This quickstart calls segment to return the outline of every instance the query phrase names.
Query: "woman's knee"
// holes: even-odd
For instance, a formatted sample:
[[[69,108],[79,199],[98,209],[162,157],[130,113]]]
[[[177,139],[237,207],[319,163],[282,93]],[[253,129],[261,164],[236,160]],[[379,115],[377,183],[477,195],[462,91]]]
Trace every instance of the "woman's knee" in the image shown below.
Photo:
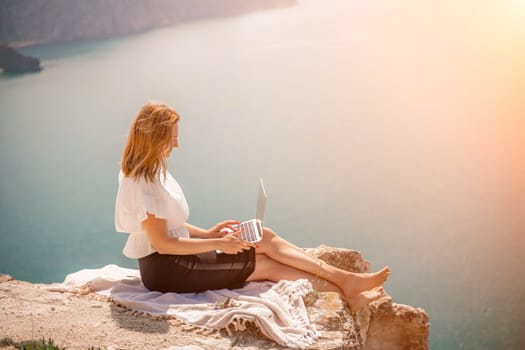
[[[277,241],[274,239],[278,237],[277,235],[274,231],[270,229],[265,227],[263,232],[263,236],[261,241],[258,244],[258,249],[257,247],[258,252],[263,253],[267,253],[274,250],[275,248],[275,244],[273,244]]]
[[[276,232],[269,228],[268,227],[264,227],[263,230],[263,239],[265,239],[269,240],[273,238],[278,236]]]

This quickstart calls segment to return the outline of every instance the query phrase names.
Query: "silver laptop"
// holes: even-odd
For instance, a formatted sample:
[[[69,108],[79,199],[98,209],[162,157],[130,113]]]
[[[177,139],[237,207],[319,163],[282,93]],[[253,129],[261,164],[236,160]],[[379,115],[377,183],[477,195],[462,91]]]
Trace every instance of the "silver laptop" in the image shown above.
[[[243,222],[239,225],[234,226],[235,229],[240,229],[241,233],[239,236],[240,239],[254,243],[258,242],[262,240],[263,232],[263,225],[265,212],[266,202],[267,197],[262,178],[259,181],[259,189],[257,199],[257,204],[256,215],[255,219],[248,220]]]

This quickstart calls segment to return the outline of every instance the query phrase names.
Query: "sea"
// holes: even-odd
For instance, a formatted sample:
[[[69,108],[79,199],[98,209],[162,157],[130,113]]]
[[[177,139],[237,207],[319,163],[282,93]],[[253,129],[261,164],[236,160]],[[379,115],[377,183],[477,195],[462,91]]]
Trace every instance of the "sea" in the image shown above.
[[[393,270],[385,287],[395,302],[423,308],[430,316],[430,348],[434,350],[457,349],[525,349],[525,7],[514,1],[376,1],[372,2],[304,0],[291,7],[229,17],[186,22],[120,38],[20,48],[21,53],[41,58],[43,72],[15,75],[0,72],[0,272],[35,283],[61,282],[70,272],[112,264],[134,268],[138,265],[121,254],[127,235],[115,231],[113,219],[120,159],[130,124],[140,107],[148,101],[164,101],[180,113],[179,148],[172,152],[168,168],[183,188],[190,207],[190,223],[207,228],[224,219],[251,219],[255,213],[259,177],[264,180],[268,196],[265,224],[299,246],[314,247],[322,244],[359,250],[375,270],[387,265]]]

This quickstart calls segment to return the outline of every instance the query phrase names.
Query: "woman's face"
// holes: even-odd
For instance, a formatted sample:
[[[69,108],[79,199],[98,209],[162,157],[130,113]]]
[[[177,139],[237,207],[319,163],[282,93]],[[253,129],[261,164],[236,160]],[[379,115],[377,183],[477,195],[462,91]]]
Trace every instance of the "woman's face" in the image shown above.
[[[172,130],[172,134],[170,144],[166,150],[165,152],[165,156],[166,158],[169,157],[173,148],[177,148],[178,146],[178,123],[179,122],[175,123]]]

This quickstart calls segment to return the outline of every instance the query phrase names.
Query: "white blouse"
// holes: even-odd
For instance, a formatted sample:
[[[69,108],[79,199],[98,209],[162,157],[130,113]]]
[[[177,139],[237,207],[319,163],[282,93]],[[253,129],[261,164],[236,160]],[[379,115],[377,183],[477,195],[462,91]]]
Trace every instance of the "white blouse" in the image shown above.
[[[152,246],[142,226],[142,222],[147,219],[147,212],[158,218],[167,219],[168,233],[169,237],[178,237],[189,238],[189,233],[184,225],[189,215],[189,209],[183,191],[175,179],[168,172],[165,179],[161,174],[160,179],[152,183],[142,178],[138,180],[126,177],[121,170],[119,176],[119,186],[115,209],[115,223],[116,231],[130,234],[123,250],[124,255],[130,258],[136,259],[144,257],[156,251]]]

